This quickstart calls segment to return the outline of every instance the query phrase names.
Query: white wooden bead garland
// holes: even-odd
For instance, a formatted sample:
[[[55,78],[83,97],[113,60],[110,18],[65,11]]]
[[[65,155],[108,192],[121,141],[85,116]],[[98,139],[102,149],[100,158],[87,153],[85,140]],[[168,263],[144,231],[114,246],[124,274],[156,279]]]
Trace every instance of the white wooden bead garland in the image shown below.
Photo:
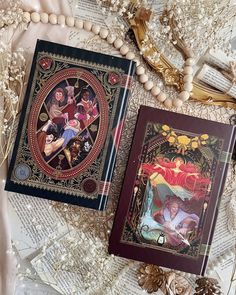
[[[57,24],[58,20],[57,15],[53,14],[50,14],[49,17],[49,22],[53,25]]]
[[[47,13],[40,13],[40,19],[43,24],[47,24],[49,20],[49,17]]]
[[[24,22],[30,22],[30,20],[35,23],[41,22],[46,24],[48,22],[54,25],[57,24],[64,26],[65,24],[69,27],[74,27],[78,29],[85,29],[86,31],[90,31],[97,35],[102,39],[106,39],[106,41],[120,51],[121,55],[127,58],[127,59],[136,61],[137,65],[136,72],[140,82],[144,87],[146,91],[150,91],[153,96],[160,102],[164,103],[164,105],[168,108],[174,107],[178,108],[182,106],[183,102],[188,100],[190,96],[193,86],[192,82],[193,80],[193,70],[194,60],[192,56],[186,59],[183,70],[184,77],[183,78],[184,85],[182,91],[179,93],[178,98],[171,99],[166,97],[166,94],[156,85],[149,78],[145,71],[144,67],[140,66],[140,61],[136,57],[134,52],[130,51],[128,46],[124,44],[123,40],[119,38],[114,37],[108,30],[97,25],[89,21],[85,21],[69,16],[51,14],[49,15],[45,13],[32,12],[31,14],[28,12],[24,12]]]

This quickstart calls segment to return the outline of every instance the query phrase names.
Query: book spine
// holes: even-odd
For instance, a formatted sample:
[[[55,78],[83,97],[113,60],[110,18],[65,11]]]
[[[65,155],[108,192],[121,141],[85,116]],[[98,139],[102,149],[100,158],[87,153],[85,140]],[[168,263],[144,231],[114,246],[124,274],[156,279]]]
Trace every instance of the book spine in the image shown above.
[[[205,248],[204,259],[202,264],[201,275],[204,276],[206,270],[210,252],[212,242],[214,234],[214,229],[216,225],[222,195],[224,190],[227,174],[230,161],[232,158],[233,151],[235,146],[236,138],[236,126],[234,126],[233,129],[230,142],[228,147],[229,147],[227,151],[224,152],[229,156],[225,157],[223,169],[222,173],[221,182],[219,186],[219,190],[218,199],[216,203],[216,207],[214,217],[212,222],[211,229],[208,242]]]
[[[128,98],[130,93],[131,79],[133,76],[135,69],[135,64],[132,60],[130,63],[129,69],[126,76],[126,80],[123,87],[121,88],[121,92],[119,100],[117,107],[118,112],[116,117],[114,120],[112,128],[112,133],[109,142],[108,148],[109,152],[108,159],[106,159],[107,165],[107,169],[103,172],[102,179],[104,183],[103,184],[102,192],[100,196],[100,202],[98,210],[103,210],[106,206],[108,198],[109,189],[113,174],[115,166],[118,149],[120,144],[121,136],[126,116],[128,104]],[[104,188],[107,187],[107,189]]]

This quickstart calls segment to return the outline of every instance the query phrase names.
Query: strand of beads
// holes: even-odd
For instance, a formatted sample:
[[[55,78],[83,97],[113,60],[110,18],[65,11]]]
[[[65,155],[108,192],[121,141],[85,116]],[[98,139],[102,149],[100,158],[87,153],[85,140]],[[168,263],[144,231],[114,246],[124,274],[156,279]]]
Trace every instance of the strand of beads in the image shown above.
[[[182,106],[183,102],[188,100],[190,96],[193,87],[192,83],[193,79],[193,67],[194,61],[192,57],[189,57],[185,62],[183,73],[183,83],[184,81],[183,89],[177,97],[173,99],[167,97],[165,93],[151,80],[149,78],[145,71],[144,67],[140,65],[140,61],[135,55],[135,53],[131,51],[127,45],[125,45],[122,39],[114,37],[107,29],[102,28],[98,25],[94,24],[89,21],[83,21],[79,19],[69,16],[50,14],[34,12],[30,13],[28,12],[24,12],[24,16],[23,18],[26,23],[31,21],[35,23],[41,22],[45,24],[49,22],[50,24],[54,25],[58,24],[63,26],[66,25],[69,27],[74,27],[78,29],[84,29],[93,33],[106,41],[120,51],[121,55],[130,60],[134,60],[137,66],[136,73],[139,79],[140,83],[144,85],[145,90],[150,91],[153,96],[160,102],[164,103],[167,108],[171,108],[172,106],[177,108]]]

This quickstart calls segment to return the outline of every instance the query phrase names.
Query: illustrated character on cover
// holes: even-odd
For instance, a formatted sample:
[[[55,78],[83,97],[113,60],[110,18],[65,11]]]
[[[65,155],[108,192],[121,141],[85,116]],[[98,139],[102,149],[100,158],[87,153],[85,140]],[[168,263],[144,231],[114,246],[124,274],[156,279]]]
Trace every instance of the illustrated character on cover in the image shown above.
[[[141,221],[141,227],[143,230],[143,235],[145,239],[155,240],[159,236],[160,232],[164,232],[166,236],[166,243],[172,246],[177,246],[181,244],[189,245],[188,236],[196,231],[198,227],[201,213],[201,209],[206,193],[211,181],[207,174],[203,175],[197,165],[189,162],[185,163],[183,159],[178,157],[172,160],[162,157],[156,158],[152,163],[145,163],[141,164],[139,173],[148,178],[148,183],[146,189],[146,200],[145,207]]]
[[[78,111],[75,115],[75,119],[76,118],[84,123],[85,127],[87,126],[94,121],[94,120],[98,115],[98,113],[96,99],[90,100],[90,94],[89,90],[85,88],[81,90],[81,101],[77,103]]]
[[[58,125],[59,132],[65,126],[66,122],[74,117],[75,102],[74,97],[74,87],[72,86],[68,86],[64,88],[59,87],[55,89],[50,100],[49,101],[47,105],[49,111],[50,119],[55,123]]]
[[[206,177],[201,174],[198,167],[191,162],[185,163],[181,158],[177,158],[173,161],[166,158],[158,157],[153,164],[149,163],[145,163],[141,165],[141,169],[143,173],[149,175],[151,182],[153,186],[162,183],[169,187],[173,190],[180,190],[183,196],[187,198],[192,197],[200,197],[205,195],[206,189],[210,183],[209,177]]]
[[[49,156],[63,145],[64,141],[64,138],[58,138],[58,132],[56,124],[54,123],[50,120],[48,120],[48,121],[38,133],[37,136],[38,143],[40,151],[43,155],[47,157]]]
[[[77,138],[72,139],[68,144],[68,148],[65,149],[65,152],[68,160],[71,165],[74,166],[80,163],[87,155],[90,151],[92,147],[92,146],[89,141],[88,136],[84,135],[86,136],[80,136]]]
[[[52,97],[48,104],[49,113],[51,118],[51,119],[58,118],[65,118],[65,114],[62,111],[65,106],[69,103],[71,103],[74,101],[72,100],[67,98],[65,91],[63,88],[58,88],[53,92]]]
[[[81,130],[80,122],[76,119],[72,119],[74,120],[69,120],[66,124],[64,128],[64,130],[62,134],[62,138],[64,139],[63,146],[64,148],[68,143],[68,142],[78,134]]]
[[[195,214],[191,214],[184,211],[181,207],[184,207],[183,203],[176,197],[170,196],[168,201],[165,206],[161,210],[157,210],[157,211],[153,213],[153,219],[157,222],[163,225],[167,241],[170,245],[176,246],[182,243],[183,241],[186,242],[187,234],[195,230],[198,226],[199,221],[199,217]]]

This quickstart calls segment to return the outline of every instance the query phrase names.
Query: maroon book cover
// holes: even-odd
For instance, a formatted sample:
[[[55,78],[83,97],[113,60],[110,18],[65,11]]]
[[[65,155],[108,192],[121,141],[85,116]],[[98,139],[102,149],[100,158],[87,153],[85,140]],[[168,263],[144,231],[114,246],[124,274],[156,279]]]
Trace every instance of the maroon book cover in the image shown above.
[[[206,120],[162,110],[141,106],[136,127],[119,203],[114,222],[109,245],[109,253],[128,258],[177,270],[203,275],[206,268],[221,196],[225,181],[228,165],[231,158],[235,140],[235,128],[229,125]]]

